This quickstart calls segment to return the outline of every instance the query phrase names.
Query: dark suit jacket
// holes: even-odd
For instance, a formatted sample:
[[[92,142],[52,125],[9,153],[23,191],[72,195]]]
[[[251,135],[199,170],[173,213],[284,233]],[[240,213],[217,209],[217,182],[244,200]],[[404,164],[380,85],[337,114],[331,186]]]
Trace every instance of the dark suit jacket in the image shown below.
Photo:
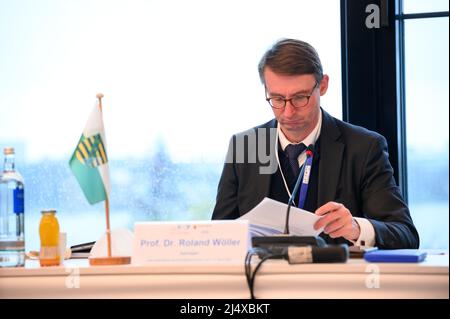
[[[353,216],[366,218],[373,224],[376,234],[375,245],[383,249],[419,248],[419,237],[411,218],[409,211],[393,178],[393,171],[388,158],[387,143],[384,137],[372,131],[340,121],[322,110],[322,123],[320,139],[320,155],[318,185],[317,208],[330,201],[341,202],[349,209]],[[261,174],[259,169],[263,163],[236,162],[234,153],[231,153],[234,160],[229,163],[225,163],[218,187],[216,202],[212,219],[234,219],[243,215],[253,208],[265,197],[269,195],[272,174]],[[231,148],[240,134],[248,135],[251,130],[264,129],[268,132],[270,128],[276,128],[278,122],[274,119],[262,125],[233,136],[230,142]],[[272,160],[276,161],[274,151],[273,141],[271,141],[270,150]],[[343,238],[332,240],[328,237],[326,241],[335,243],[346,242]],[[229,148],[229,155],[233,149]]]

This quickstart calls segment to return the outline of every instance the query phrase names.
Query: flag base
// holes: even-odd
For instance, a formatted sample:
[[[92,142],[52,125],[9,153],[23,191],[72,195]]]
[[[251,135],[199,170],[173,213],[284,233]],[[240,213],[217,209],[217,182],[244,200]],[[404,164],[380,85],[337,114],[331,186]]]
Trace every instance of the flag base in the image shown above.
[[[130,264],[131,262],[131,257],[127,256],[116,256],[114,257],[103,257],[89,258],[89,262],[91,266],[112,265],[121,265]]]

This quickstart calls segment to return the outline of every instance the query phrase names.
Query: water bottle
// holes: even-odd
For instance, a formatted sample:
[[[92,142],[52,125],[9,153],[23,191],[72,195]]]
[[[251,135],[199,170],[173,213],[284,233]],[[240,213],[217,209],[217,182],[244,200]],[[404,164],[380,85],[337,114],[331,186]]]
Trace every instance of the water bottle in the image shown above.
[[[15,152],[13,147],[4,148],[4,160],[3,171],[0,177],[0,267],[17,267],[24,266],[25,262],[25,249],[24,226],[24,182],[22,177],[19,172],[15,169]]]

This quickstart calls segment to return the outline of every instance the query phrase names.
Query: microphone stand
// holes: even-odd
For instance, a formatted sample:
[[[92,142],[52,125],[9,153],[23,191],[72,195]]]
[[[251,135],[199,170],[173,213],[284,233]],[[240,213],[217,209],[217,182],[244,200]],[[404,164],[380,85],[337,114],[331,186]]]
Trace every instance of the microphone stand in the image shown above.
[[[256,236],[252,238],[252,246],[263,248],[268,253],[279,255],[281,256],[287,253],[288,246],[315,246],[322,247],[326,246],[325,240],[318,236],[293,236],[289,234],[289,221],[290,209],[297,193],[306,168],[306,160],[305,162],[295,184],[294,189],[289,199],[286,214],[286,220],[284,232],[283,234],[276,236]],[[313,146],[311,143],[306,150],[307,158],[311,157],[313,150]]]
[[[286,213],[286,217],[284,233],[285,235],[289,235],[289,223],[290,209],[294,200],[295,197],[298,191],[298,189],[301,183],[301,181],[303,178],[304,173],[306,165],[306,160],[303,166],[300,173],[298,177],[292,193],[290,198],[289,199]]]

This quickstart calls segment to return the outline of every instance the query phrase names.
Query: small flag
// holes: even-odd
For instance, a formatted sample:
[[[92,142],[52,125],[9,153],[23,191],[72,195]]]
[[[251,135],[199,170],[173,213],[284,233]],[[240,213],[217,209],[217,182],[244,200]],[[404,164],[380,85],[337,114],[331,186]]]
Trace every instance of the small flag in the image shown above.
[[[96,167],[103,164],[107,164],[107,158],[104,146],[100,134],[96,134],[95,136],[87,137],[83,135],[80,139],[79,143],[75,152],[76,158],[83,164],[87,165],[91,167]]]
[[[105,200],[109,198],[110,190],[108,159],[106,149],[106,142],[102,117],[102,113],[98,102],[92,111],[80,139],[70,160],[69,165],[83,192],[88,201],[91,205]]]

